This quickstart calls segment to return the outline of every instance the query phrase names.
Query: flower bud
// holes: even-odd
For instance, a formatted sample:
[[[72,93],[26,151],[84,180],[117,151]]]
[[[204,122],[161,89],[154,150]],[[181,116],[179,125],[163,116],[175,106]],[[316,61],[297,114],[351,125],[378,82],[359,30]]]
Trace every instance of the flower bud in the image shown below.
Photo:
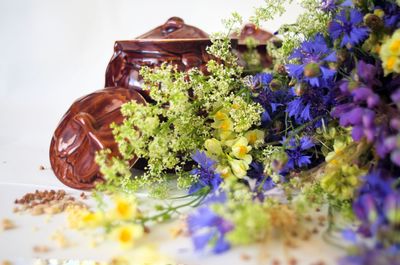
[[[276,91],[282,88],[282,83],[281,81],[277,79],[273,79],[270,83],[269,85],[271,90],[274,91]]]
[[[321,74],[320,65],[316,63],[313,62],[308,64],[304,67],[304,76],[312,78],[312,77],[316,77],[320,75]]]
[[[384,24],[381,18],[378,16],[374,14],[368,13],[370,14],[365,15],[364,18],[364,22],[368,27],[374,31],[378,31],[379,29],[383,28]]]
[[[306,87],[304,83],[297,83],[294,88],[294,92],[297,96],[301,96],[305,93],[306,89]]]

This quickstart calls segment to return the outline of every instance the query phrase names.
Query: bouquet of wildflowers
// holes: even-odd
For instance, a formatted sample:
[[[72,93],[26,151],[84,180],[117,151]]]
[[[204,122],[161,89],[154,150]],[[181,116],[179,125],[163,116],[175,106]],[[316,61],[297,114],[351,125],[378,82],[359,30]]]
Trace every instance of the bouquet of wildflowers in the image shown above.
[[[206,75],[196,68],[182,74],[174,66],[166,65],[154,69],[144,68],[140,71],[154,104],[142,105],[132,102],[123,105],[122,112],[125,118],[123,124],[113,126],[115,138],[122,157],[109,157],[107,149],[98,153],[97,160],[106,181],[97,188],[101,190],[122,190],[129,193],[148,187],[154,196],[167,198],[171,179],[176,180],[178,188],[186,190],[191,201],[178,206],[156,206],[156,216],[148,216],[140,212],[130,222],[143,225],[147,222],[166,220],[182,206],[197,206],[187,217],[188,231],[197,250],[208,250],[219,253],[229,250],[232,246],[264,241],[277,231],[285,235],[299,231],[311,210],[327,208],[330,232],[340,232],[348,242],[349,254],[341,260],[342,264],[400,264],[400,26],[400,2],[387,0],[303,0],[305,11],[295,24],[282,26],[278,32],[283,40],[281,47],[269,46],[268,51],[275,58],[273,67],[250,76],[238,65],[236,55],[230,51],[229,35],[242,18],[237,14],[225,21],[230,32],[216,34],[208,51],[216,59],[208,62]],[[283,3],[265,0],[265,6],[257,9],[252,21],[260,23],[284,12]],[[148,160],[144,175],[135,176],[131,173],[128,161],[135,155]],[[350,224],[356,224],[358,229],[349,229]],[[367,245],[362,237],[372,238]],[[340,215],[342,222],[336,222]]]

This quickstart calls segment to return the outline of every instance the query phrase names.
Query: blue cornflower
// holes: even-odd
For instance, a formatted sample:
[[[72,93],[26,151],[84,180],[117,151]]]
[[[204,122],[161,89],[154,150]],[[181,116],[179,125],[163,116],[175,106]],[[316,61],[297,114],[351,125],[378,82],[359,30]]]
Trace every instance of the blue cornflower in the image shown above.
[[[205,152],[201,152],[197,150],[195,154],[192,156],[193,160],[197,163],[199,167],[192,170],[190,174],[198,176],[198,181],[194,184],[193,184],[189,190],[189,195],[197,191],[206,186],[210,187],[212,191],[216,190],[222,182],[222,178],[219,174],[215,172],[215,166],[216,162],[208,157]]]
[[[280,89],[273,91],[270,87],[271,82],[273,78],[272,74],[266,73],[261,73],[256,75],[252,78],[253,92],[256,87],[258,94],[253,94],[253,100],[258,103],[264,108],[264,113],[263,111],[261,118],[264,125],[272,120],[271,116],[275,113],[279,106],[283,106],[283,103],[286,102],[288,94],[284,89]]]
[[[352,1],[350,0],[322,0],[321,3],[320,7],[322,11],[327,12],[335,11],[338,7],[352,6]]]
[[[315,145],[310,137],[305,136],[297,140],[292,137],[289,141],[284,137],[281,142],[285,147],[285,151],[288,156],[288,161],[285,167],[284,171],[288,171],[297,167],[303,167],[308,165],[312,162],[310,161],[311,156],[306,154],[307,150],[315,146]]]
[[[332,39],[334,40],[342,38],[340,45],[340,47],[345,47],[350,48],[360,43],[367,38],[369,33],[369,29],[362,25],[363,19],[363,15],[358,11],[354,9],[350,9],[349,14],[343,9],[334,19],[330,24],[328,30]]]
[[[216,214],[211,210],[207,207],[200,207],[196,214],[189,215],[187,221],[189,233],[191,234],[193,243],[196,250],[204,250],[207,246],[211,246],[214,253],[221,253],[228,250],[230,246],[229,242],[225,238],[225,234],[233,229],[233,224]]]
[[[288,59],[297,59],[300,64],[290,64],[286,65],[289,76],[296,79],[299,82],[305,82],[314,87],[325,87],[331,84],[336,73],[336,71],[328,68],[327,65],[330,62],[336,62],[336,52],[329,48],[328,47],[322,34],[316,34],[314,41],[304,41],[299,48],[295,49]]]
[[[269,86],[270,83],[273,79],[273,75],[269,73],[261,72],[263,73],[259,73],[252,77],[250,81],[250,87],[253,92],[257,92],[262,90]]]
[[[264,192],[265,192],[272,189],[277,185],[275,183],[270,176],[266,176],[264,172],[264,169],[263,164],[255,161],[253,161],[250,165],[250,169],[248,170],[247,175],[249,178],[248,182],[249,184],[250,189],[254,192],[255,192],[257,198],[261,200],[261,201],[264,200]]]
[[[301,93],[297,93],[296,88],[292,88],[291,92],[295,95],[300,95],[297,96],[291,101],[287,103],[286,112],[288,113],[289,117],[293,117],[298,124],[302,124],[306,122],[310,121],[319,116],[322,116],[328,114],[328,111],[334,102],[334,98],[333,91],[326,88],[305,88]]]

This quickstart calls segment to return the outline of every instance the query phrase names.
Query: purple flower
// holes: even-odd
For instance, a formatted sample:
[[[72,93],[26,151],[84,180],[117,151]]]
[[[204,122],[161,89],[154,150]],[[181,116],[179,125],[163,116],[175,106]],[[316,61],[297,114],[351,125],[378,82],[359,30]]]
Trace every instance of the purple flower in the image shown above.
[[[345,47],[350,48],[360,43],[368,37],[369,32],[368,28],[362,25],[363,20],[363,16],[360,12],[355,9],[351,9],[348,14],[344,9],[338,14],[330,24],[328,30],[332,39],[334,40],[342,38],[341,39],[340,47]]]
[[[361,222],[359,230],[363,235],[368,236],[376,235],[381,227],[388,223],[384,211],[384,206],[388,196],[393,192],[391,185],[392,183],[390,175],[385,170],[381,169],[379,170],[375,170],[371,172],[364,177],[364,182],[358,193],[358,196],[353,204],[353,209],[356,216]]]
[[[303,167],[308,165],[312,162],[310,161],[311,156],[306,154],[307,150],[315,146],[315,145],[310,137],[305,136],[299,139],[301,140],[296,140],[294,137],[287,141],[285,137],[281,142],[285,147],[285,151],[288,156],[288,161],[285,167],[284,171],[288,171],[297,167]]]
[[[304,41],[299,48],[295,49],[289,58],[290,59],[297,59],[300,64],[290,64],[286,65],[289,76],[298,80],[298,82],[305,82],[314,87],[326,87],[331,83],[337,71],[328,68],[327,64],[330,62],[336,62],[336,54],[334,50],[329,49],[322,34],[316,34],[314,41]]]
[[[222,179],[219,174],[215,172],[215,161],[209,158],[204,152],[196,151],[196,153],[192,156],[193,160],[197,163],[199,167],[192,170],[190,174],[198,176],[198,181],[194,184],[193,184],[189,190],[189,194],[194,193],[204,187],[210,187],[212,191],[216,190],[222,182]]]
[[[327,12],[335,11],[338,7],[352,6],[352,1],[350,0],[322,0],[321,3],[320,7],[322,11]]]
[[[376,9],[380,9],[384,11],[384,14],[383,19],[386,27],[391,28],[398,28],[400,23],[400,9],[398,5],[394,3],[392,3],[388,1],[383,1],[383,3],[375,8]]]
[[[396,192],[393,192],[387,195],[384,202],[384,213],[386,218],[389,222],[391,224],[395,226],[396,226],[400,225],[400,193]]]
[[[368,64],[361,60],[358,63],[356,71],[351,79],[345,79],[341,81],[339,85],[340,89],[343,93],[352,95],[354,102],[362,103],[366,103],[369,108],[376,107],[380,103],[380,99],[379,95],[374,92],[373,89],[374,86],[380,86],[382,85],[377,76],[377,69],[374,65]]]
[[[229,222],[220,216],[216,214],[211,210],[207,207],[201,207],[195,214],[189,215],[187,221],[189,233],[190,233],[192,237],[192,241],[196,250],[203,250],[208,246],[212,247],[213,252],[218,254],[228,250],[230,246],[229,242],[225,238],[225,234],[233,229],[233,225]]]

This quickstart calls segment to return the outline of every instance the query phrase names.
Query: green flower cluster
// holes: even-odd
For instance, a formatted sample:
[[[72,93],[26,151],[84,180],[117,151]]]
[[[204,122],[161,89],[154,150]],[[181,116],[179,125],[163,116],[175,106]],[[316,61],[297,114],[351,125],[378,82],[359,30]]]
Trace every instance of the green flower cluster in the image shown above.
[[[197,69],[181,72],[174,66],[165,64],[153,69],[144,66],[140,72],[144,82],[144,89],[148,91],[153,102],[146,105],[139,104],[133,101],[123,105],[121,109],[124,119],[123,124],[112,124],[113,132],[121,154],[121,158],[109,158],[106,151],[99,152],[96,160],[106,180],[106,185],[116,185],[126,189],[136,189],[143,186],[156,188],[161,184],[168,178],[168,173],[173,172],[178,176],[178,186],[189,187],[195,179],[187,173],[187,165],[194,151],[202,148],[206,140],[211,138],[215,132],[215,115],[223,110],[229,115],[233,133],[242,134],[260,122],[261,107],[250,99],[248,89],[241,76],[242,68],[237,65],[235,57],[230,51],[230,42],[226,39],[215,39],[213,45],[207,50],[225,63],[210,60],[207,64],[207,76]],[[142,176],[130,176],[128,164],[135,156],[146,159],[148,163]]]

